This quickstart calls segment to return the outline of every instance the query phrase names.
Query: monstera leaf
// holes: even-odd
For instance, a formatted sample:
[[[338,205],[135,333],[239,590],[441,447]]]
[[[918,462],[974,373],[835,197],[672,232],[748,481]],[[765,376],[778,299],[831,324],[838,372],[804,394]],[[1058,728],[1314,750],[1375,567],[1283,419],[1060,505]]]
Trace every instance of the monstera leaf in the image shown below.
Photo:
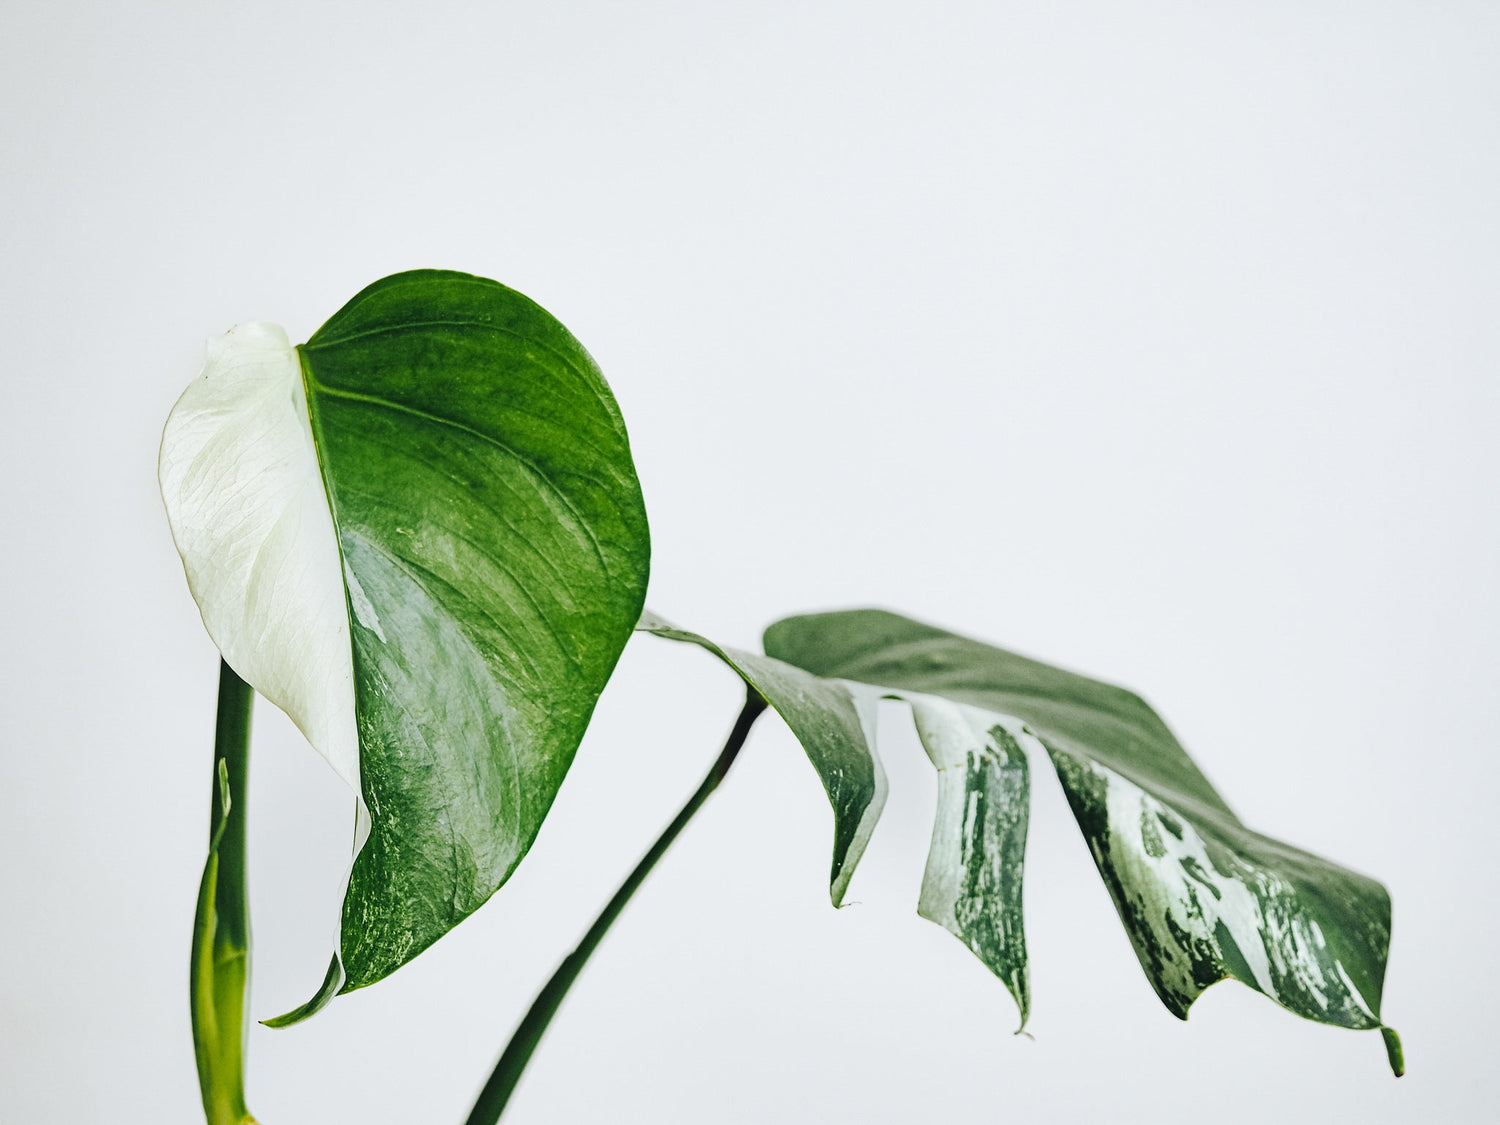
[[[488,899],[523,858],[560,787],[596,702],[642,609],[650,548],[645,514],[621,415],[595,363],[566,329],[531,300],[494,282],[454,272],[420,271],[389,276],[361,292],[299,348],[273,325],[247,324],[211,344],[204,374],[185,391],[166,424],[160,455],[160,480],[173,534],[207,629],[233,671],[287,713],[357,795],[356,853],[342,906],[337,952],[319,995],[281,1023],[308,1014],[337,993],[374,983],[413,958]]]
[[[862,610],[788,618],[766,630],[764,657],[727,649],[648,616],[642,630],[705,647],[729,664],[782,715],[807,752],[828,794],[836,824],[830,894],[837,906],[882,808],[886,788],[875,744],[875,704],[884,697],[908,702],[921,740],[938,773],[938,805],[918,912],[957,935],[1005,984],[1026,1020],[1029,1002],[1021,894],[1029,789],[1027,760],[1051,762],[1151,985],[1168,1009],[1181,1018],[1204,988],[1230,976],[1298,1014],[1325,1024],[1382,1031],[1394,1073],[1403,1073],[1399,1038],[1381,1022],[1380,1003],[1390,932],[1390,901],[1383,887],[1372,880],[1249,830],[1237,819],[1153,710],[1133,693],[884,611]]]

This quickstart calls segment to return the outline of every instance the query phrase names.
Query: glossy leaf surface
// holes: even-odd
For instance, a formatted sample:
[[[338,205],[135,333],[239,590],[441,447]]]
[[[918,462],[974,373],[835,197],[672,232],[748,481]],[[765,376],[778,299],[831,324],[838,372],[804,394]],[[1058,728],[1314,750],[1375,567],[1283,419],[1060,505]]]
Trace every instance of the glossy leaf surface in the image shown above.
[[[531,845],[641,608],[648,572],[649,534],[623,422],[597,366],[565,328],[532,301],[494,282],[453,272],[419,271],[386,278],[361,292],[295,353],[266,325],[240,331],[255,345],[248,353],[223,342],[173,412],[162,443],[162,483],[173,531],[210,633],[235,671],[288,713],[361,796],[356,856],[343,905],[338,955],[318,999],[293,1015],[304,1016],[334,993],[373,983],[411,959],[478,907],[505,881]]]

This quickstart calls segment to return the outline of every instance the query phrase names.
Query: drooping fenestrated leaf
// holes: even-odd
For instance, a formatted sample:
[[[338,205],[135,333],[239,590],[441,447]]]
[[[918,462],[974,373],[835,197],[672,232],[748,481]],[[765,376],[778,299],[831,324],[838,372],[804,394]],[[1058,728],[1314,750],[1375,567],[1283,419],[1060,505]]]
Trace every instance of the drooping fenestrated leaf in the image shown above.
[[[1023,746],[1045,753],[1055,769],[1148,978],[1167,1007],[1181,1018],[1206,986],[1233,976],[1306,1018],[1349,1028],[1382,1030],[1394,1072],[1402,1072],[1399,1039],[1381,1021],[1379,1009],[1390,933],[1390,899],[1377,882],[1248,830],[1221,799],[1154,711],[1135,694],[883,611],[863,610],[789,618],[768,629],[764,644],[769,657],[840,685],[855,699],[866,694],[906,699],[912,704],[922,740],[940,771],[938,816],[920,910],[961,937],[1008,984],[1025,1014],[1025,950],[1019,922],[1026,797]],[[960,763],[966,766],[962,790],[956,780]]]
[[[919,733],[939,776],[939,806],[918,911],[958,936],[1004,982],[1017,1002],[1024,1023],[1030,1006],[1020,908],[1020,888],[1027,817],[1028,773],[1015,737],[1030,738],[1017,723],[943,700],[814,675],[787,662],[720,646],[698,634],[675,628],[648,612],[638,627],[655,635],[702,646],[728,664],[781,715],[808,754],[832,806],[835,821],[830,893],[834,906],[840,905],[881,812],[887,795],[887,781],[876,750],[876,707],[881,696],[909,699],[919,717]]]
[[[883,611],[858,611],[791,618],[771,626],[764,639],[768,653],[818,673],[936,695],[1023,721],[1045,746],[1146,973],[1165,1005],[1180,1017],[1208,985],[1232,976],[1309,1019],[1350,1028],[1382,1029],[1379,1010],[1390,931],[1390,900],[1379,883],[1246,829],[1212,788],[1156,713],[1135,694]]]
[[[295,351],[274,326],[247,325],[210,346],[208,365],[175,406],[163,437],[160,476],[173,533],[209,632],[236,672],[289,715],[361,797],[356,855],[343,905],[337,957],[317,1001],[376,981],[417,955],[485,901],[507,878],[535,838],[642,605],[650,556],[645,514],[620,414],[593,360],[563,326],[527,298],[492,281],[457,273],[419,271],[387,277],[362,292]]]

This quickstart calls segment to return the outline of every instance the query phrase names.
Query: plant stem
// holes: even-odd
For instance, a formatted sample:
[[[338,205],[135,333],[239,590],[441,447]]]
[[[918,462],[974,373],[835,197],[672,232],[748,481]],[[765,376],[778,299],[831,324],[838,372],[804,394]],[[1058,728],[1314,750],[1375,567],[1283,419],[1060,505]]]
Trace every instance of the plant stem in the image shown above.
[[[574,950],[558,967],[517,1027],[468,1116],[466,1125],[496,1125],[542,1036],[586,962],[637,889],[697,811],[723,780],[743,745],[754,722],[767,705],[754,688],[747,688],[747,699],[720,754],[701,784],[614,894]]]
[[[245,835],[249,737],[253,690],[221,659],[216,728],[209,850],[198,895],[190,963],[190,1000],[194,1043],[205,1115],[209,1125],[253,1125],[254,1120],[245,1106],[243,1087],[243,1058],[248,1025],[247,1008],[250,950],[249,906],[246,879]]]

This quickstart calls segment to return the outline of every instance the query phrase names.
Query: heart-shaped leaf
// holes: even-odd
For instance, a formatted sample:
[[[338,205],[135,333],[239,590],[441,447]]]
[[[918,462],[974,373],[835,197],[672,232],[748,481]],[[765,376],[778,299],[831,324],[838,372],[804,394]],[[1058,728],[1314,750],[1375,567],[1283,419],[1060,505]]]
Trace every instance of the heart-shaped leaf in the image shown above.
[[[279,1023],[307,1015],[335,994],[375,982],[410,960],[486,901],[526,854],[567,770],[600,693],[640,612],[649,571],[646,517],[621,415],[595,363],[563,326],[529,299],[495,282],[459,273],[418,270],[386,278],[361,292],[297,350],[273,325],[245,325],[210,346],[207,367],[177,403],[164,430],[159,473],[172,531],[209,633],[234,671],[289,715],[359,796],[355,858],[343,904],[337,955],[318,997]]]
[[[766,657],[749,657],[648,619],[642,627],[669,638],[693,641],[721,655],[788,720],[833,798],[844,780],[828,763],[865,762],[879,775],[871,717],[877,698],[905,699],[912,707],[920,737],[939,773],[938,810],[919,911],[957,935],[1008,985],[1025,1018],[1028,1008],[1021,889],[1028,792],[1025,749],[1051,760],[1149,981],[1168,1008],[1180,1018],[1208,985],[1232,976],[1306,1018],[1341,1027],[1382,1030],[1393,1070],[1403,1072],[1399,1038],[1382,1023],[1379,1010],[1390,934],[1390,898],[1375,881],[1248,830],[1229,809],[1154,711],[1133,693],[884,611],[860,610],[788,618],[766,630]],[[864,803],[833,800],[836,841],[869,839],[884,793],[883,785],[864,789]],[[836,845],[833,884],[837,904],[861,851]],[[820,724],[844,745],[809,748],[802,732]],[[867,716],[858,727],[828,720],[844,710]]]

